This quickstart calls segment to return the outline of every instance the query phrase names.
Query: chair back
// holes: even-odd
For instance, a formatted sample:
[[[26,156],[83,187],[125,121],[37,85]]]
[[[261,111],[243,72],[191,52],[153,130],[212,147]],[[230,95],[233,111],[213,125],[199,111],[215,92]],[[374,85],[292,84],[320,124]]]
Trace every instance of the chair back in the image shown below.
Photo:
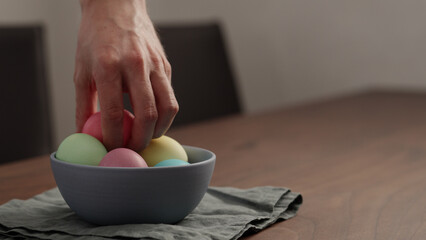
[[[21,27],[0,27],[0,102],[1,106],[0,129],[0,146],[1,152],[0,163],[31,157],[44,154],[50,153],[52,149],[52,128],[50,118],[47,83],[45,67],[45,62],[42,27],[38,26],[23,26]]]

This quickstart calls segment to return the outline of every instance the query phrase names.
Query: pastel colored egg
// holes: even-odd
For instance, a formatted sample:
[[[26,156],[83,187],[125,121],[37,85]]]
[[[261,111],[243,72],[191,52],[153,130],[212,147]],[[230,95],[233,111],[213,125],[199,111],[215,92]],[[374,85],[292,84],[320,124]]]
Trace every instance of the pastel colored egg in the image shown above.
[[[142,157],[137,153],[130,149],[124,148],[118,148],[109,152],[104,156],[99,165],[99,166],[110,167],[148,167],[146,163]]]
[[[98,165],[102,159],[107,153],[107,151],[103,144],[95,138],[87,134],[81,133],[76,133],[69,136],[63,140],[58,149],[56,153],[56,158],[60,160],[72,163],[86,165]]]
[[[86,122],[83,127],[82,132],[90,135],[96,138],[103,143],[103,139],[101,123],[101,112],[97,112],[90,116],[89,118]],[[126,146],[130,137],[133,124],[134,116],[133,114],[126,110],[124,110],[123,119],[123,146]]]
[[[145,149],[140,152],[140,154],[147,163],[149,167],[155,166],[155,165],[164,160],[171,159],[179,159],[188,162],[188,157],[184,149],[179,142],[167,136],[163,136],[158,138],[151,140],[149,144]]]
[[[176,166],[189,165],[189,163],[185,161],[177,159],[167,159],[169,160],[164,160],[155,165],[154,167],[165,167]]]

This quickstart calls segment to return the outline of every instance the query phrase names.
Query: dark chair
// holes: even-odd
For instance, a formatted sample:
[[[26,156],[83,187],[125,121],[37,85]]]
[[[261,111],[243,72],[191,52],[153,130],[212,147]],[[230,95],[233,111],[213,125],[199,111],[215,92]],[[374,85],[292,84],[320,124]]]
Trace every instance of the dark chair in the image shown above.
[[[0,159],[0,163],[41,155],[52,152],[52,134],[48,101],[48,93],[44,59],[43,32],[41,26],[26,26],[24,27],[0,27],[0,79],[1,83],[0,92],[0,101],[2,114],[0,120],[0,130],[1,134],[0,143],[1,154]]]
[[[157,28],[159,36],[172,67],[172,84],[178,101],[180,106],[180,110],[174,121],[173,126],[181,125],[205,120],[237,113],[241,111],[237,92],[234,79],[226,51],[225,45],[220,28],[219,24],[206,24],[204,25],[159,25]],[[130,109],[128,98],[125,98],[125,108]]]

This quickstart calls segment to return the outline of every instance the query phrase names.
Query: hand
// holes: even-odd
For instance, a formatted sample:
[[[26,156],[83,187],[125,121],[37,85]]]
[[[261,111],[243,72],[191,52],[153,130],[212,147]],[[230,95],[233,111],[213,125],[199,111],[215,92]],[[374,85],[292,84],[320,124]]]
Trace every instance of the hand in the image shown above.
[[[150,140],[161,136],[167,131],[178,111],[178,104],[171,86],[171,67],[166,57],[153,25],[147,13],[144,0],[81,0],[82,16],[79,33],[76,55],[74,80],[76,92],[76,119],[77,131],[81,131],[85,122],[96,110],[98,97],[100,102],[102,131],[104,143],[108,150],[122,146],[123,92],[129,92],[135,117],[130,140],[128,147],[138,152],[148,145]]]

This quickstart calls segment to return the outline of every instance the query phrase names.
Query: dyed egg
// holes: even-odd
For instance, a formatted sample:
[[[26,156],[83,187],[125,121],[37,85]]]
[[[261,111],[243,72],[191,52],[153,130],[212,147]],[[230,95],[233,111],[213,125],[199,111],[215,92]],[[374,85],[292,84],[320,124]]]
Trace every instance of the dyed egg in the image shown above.
[[[118,148],[109,152],[104,156],[99,165],[99,166],[110,167],[148,167],[147,164],[141,156],[137,153],[132,150],[125,148]]]
[[[150,167],[154,166],[160,162],[164,160],[171,159],[179,159],[187,162],[188,158],[186,153],[183,147],[175,140],[167,136],[163,136],[158,138],[151,140],[147,148],[140,152],[140,154]]]
[[[89,118],[86,122],[83,127],[82,132],[90,135],[96,138],[103,143],[103,138],[101,124],[101,112],[97,112],[90,116]],[[126,110],[124,110],[123,119],[123,146],[126,146],[130,137],[133,124],[134,116],[133,114]]]
[[[72,163],[86,165],[98,165],[102,159],[107,153],[107,151],[103,144],[95,138],[87,134],[81,133],[76,133],[69,136],[63,140],[58,149],[56,153],[56,158],[60,160]]]
[[[163,167],[176,166],[189,165],[189,163],[185,161],[177,159],[167,159],[169,160],[164,160],[155,165],[154,167]]]

